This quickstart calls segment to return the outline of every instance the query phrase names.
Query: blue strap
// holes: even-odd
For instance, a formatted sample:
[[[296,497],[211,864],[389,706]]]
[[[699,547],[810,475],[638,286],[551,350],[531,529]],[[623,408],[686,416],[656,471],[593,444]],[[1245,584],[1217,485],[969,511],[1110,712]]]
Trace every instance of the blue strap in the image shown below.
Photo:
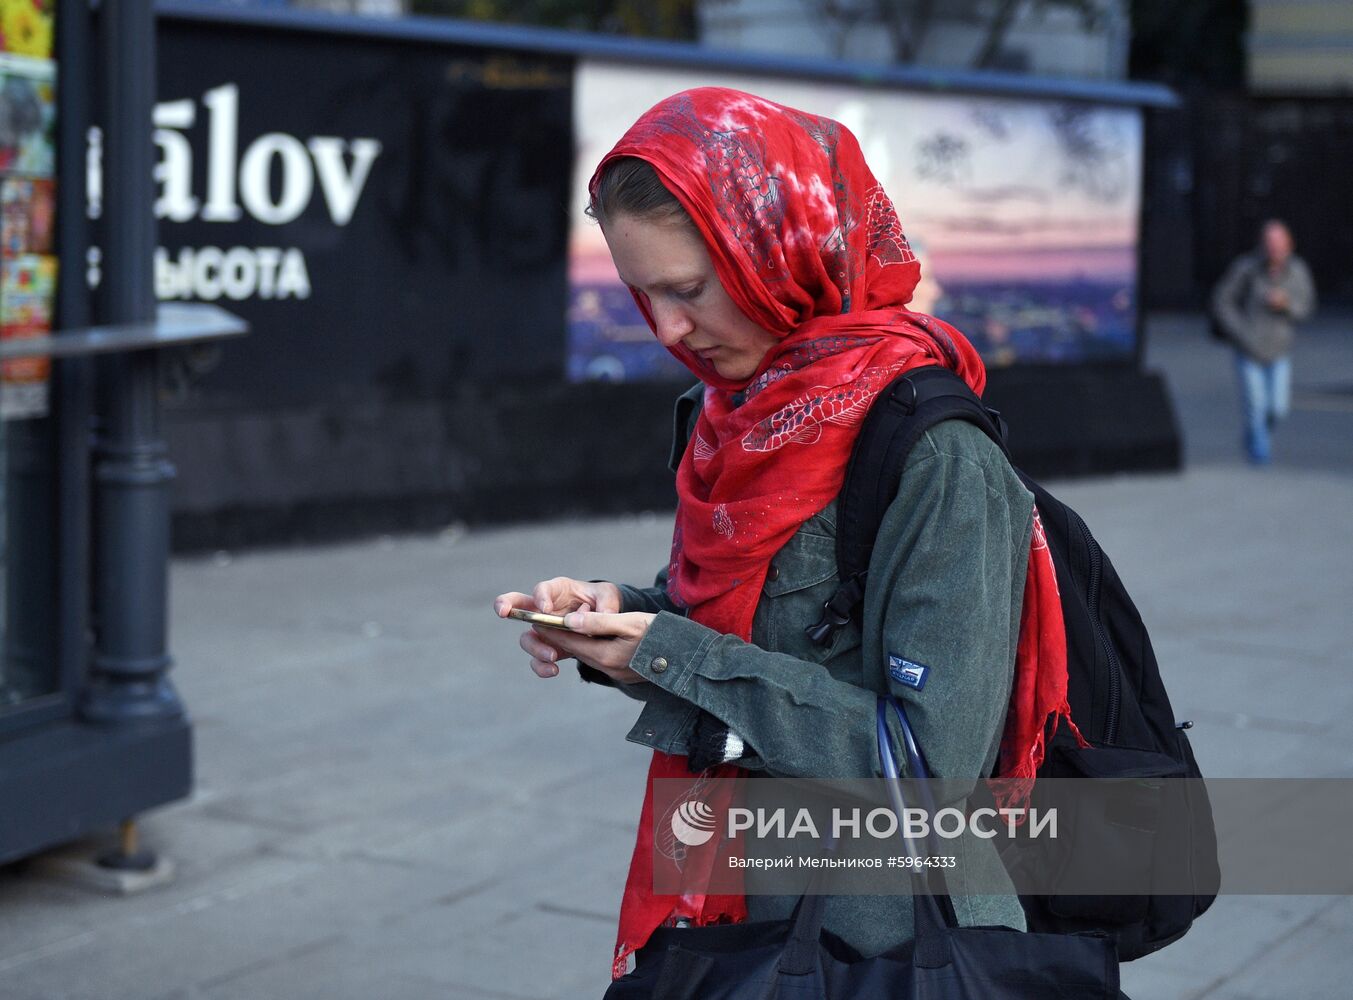
[[[878,696],[876,711],[876,725],[880,765],[887,782],[889,798],[903,831],[903,839],[911,855],[939,854],[932,831],[924,845],[924,852],[905,833],[905,802],[902,780],[897,761],[898,749],[887,723],[887,711],[891,707],[902,735],[908,775],[922,782],[915,786],[922,805],[933,818],[935,807],[931,788],[923,782],[931,775],[903,706],[894,695]],[[943,906],[932,892],[930,885],[931,869],[912,869],[917,948],[926,952],[937,965],[947,963],[947,949],[938,933],[942,928],[958,926],[951,902],[945,897]],[[943,889],[945,883],[942,871],[934,868],[933,873]]]

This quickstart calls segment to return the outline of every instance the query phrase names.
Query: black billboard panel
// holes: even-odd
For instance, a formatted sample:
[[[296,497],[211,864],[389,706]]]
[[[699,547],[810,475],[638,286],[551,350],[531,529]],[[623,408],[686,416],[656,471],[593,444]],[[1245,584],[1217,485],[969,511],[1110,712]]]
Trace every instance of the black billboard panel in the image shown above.
[[[155,266],[160,299],[216,302],[252,323],[252,336],[221,350],[218,364],[194,377],[184,406],[270,407],[345,399],[426,399],[447,396],[461,380],[554,374],[561,370],[568,179],[572,153],[570,61],[440,45],[171,20],[161,22],[159,101],[155,109],[160,246]]]

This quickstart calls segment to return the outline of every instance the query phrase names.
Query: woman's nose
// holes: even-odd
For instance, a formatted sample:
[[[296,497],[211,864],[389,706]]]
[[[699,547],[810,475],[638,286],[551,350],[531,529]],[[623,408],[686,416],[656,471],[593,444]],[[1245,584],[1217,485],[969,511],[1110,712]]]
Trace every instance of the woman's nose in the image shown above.
[[[655,333],[660,343],[667,348],[673,347],[693,330],[694,324],[684,310],[677,306],[666,304],[654,308]]]

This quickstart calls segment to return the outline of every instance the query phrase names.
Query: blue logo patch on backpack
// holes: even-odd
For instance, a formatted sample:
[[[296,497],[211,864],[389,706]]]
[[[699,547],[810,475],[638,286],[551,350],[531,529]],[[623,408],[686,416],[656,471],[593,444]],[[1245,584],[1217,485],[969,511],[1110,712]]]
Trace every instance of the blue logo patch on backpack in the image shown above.
[[[895,654],[889,653],[889,673],[893,680],[916,690],[921,690],[924,686],[930,668],[926,665],[917,663],[906,659]]]

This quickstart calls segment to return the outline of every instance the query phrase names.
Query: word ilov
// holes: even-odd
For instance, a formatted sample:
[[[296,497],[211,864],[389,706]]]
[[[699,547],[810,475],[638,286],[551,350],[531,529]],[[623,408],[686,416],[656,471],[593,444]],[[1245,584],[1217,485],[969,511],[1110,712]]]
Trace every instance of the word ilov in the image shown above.
[[[354,215],[383,145],[377,139],[312,136],[303,140],[284,132],[268,132],[239,147],[239,85],[228,83],[203,93],[204,122],[199,120],[197,101],[189,99],[160,102],[154,107],[154,139],[160,157],[153,171],[158,193],[154,208],[156,218],[170,222],[238,223],[249,219],[267,226],[283,226],[300,218],[319,199],[331,225],[345,227]],[[161,246],[155,260],[157,294],[161,299],[305,299],[312,293],[304,251],[294,246],[181,247],[174,255]],[[98,218],[102,207],[102,136],[98,129],[90,130],[86,181],[91,217]],[[195,190],[193,129],[205,128],[205,190]],[[91,256],[91,284],[98,284],[97,256]]]
[[[921,807],[904,808],[901,821],[893,808],[880,807],[863,814],[860,808],[832,810],[830,824],[831,838],[870,836],[877,839],[890,839],[900,835],[913,840],[923,840],[932,834],[945,839],[959,838],[966,832],[983,839],[993,839],[1001,834],[1002,818],[1009,837],[1015,838],[1020,815],[1028,813],[1023,837],[1056,839],[1057,835],[1057,809],[975,808],[969,814],[956,807],[940,808],[932,815]],[[821,840],[822,835],[812,814],[806,808],[797,810],[791,819],[787,809],[754,809],[733,806],[728,810],[727,835],[731,837],[748,831],[758,837],[792,838],[802,835]]]

